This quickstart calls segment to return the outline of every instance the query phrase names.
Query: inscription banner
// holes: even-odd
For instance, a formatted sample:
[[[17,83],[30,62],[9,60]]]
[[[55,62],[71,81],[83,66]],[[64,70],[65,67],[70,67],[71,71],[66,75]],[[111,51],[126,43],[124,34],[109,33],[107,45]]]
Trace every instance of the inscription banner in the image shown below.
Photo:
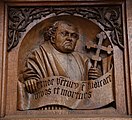
[[[70,79],[63,76],[57,76],[49,77],[45,78],[37,83],[39,90],[36,92],[31,94],[27,92],[26,93],[25,86],[23,83],[19,82],[18,87],[18,92],[19,90],[18,96],[19,100],[18,109],[23,110],[30,109],[34,109],[40,107],[42,107],[48,105],[62,105],[72,109],[93,109],[97,108],[102,107],[114,101],[112,89],[112,68],[111,70],[99,78],[95,80],[82,81],[76,80],[75,81],[71,80]]]

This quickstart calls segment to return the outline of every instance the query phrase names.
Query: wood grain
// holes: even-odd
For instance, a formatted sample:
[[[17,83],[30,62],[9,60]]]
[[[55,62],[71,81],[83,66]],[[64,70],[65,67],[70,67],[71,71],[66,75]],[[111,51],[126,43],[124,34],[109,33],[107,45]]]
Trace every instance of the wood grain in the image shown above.
[[[5,18],[7,18],[6,13],[4,13],[4,5],[19,6],[23,5],[28,6],[29,4],[34,6],[38,5],[42,6],[43,5],[64,5],[64,4],[68,5],[69,3],[69,2],[64,0],[59,0],[63,2],[59,2],[56,0],[50,0],[50,2],[46,0],[3,0],[6,2],[0,2],[0,57],[0,70],[0,114],[1,120],[68,120],[66,119],[75,120],[109,120],[127,120],[131,119],[132,111],[132,51],[132,1],[130,0],[126,0],[126,7],[123,12],[123,24],[127,26],[123,28],[124,32],[124,37],[125,43],[124,41],[125,48],[123,52],[121,51],[116,47],[115,48],[116,54],[114,54],[115,59],[114,57],[115,66],[114,70],[115,74],[115,86],[114,84],[115,92],[115,97],[117,106],[116,107],[117,111],[113,108],[97,110],[85,111],[77,111],[69,114],[69,111],[33,111],[17,111],[17,83],[18,77],[17,79],[18,58],[20,43],[15,49],[8,53],[6,51],[7,29],[7,23]],[[86,2],[92,5],[96,3],[97,5],[102,3],[103,4],[109,3],[112,4],[116,4],[125,5],[125,0],[115,0],[117,1],[111,0],[88,0],[81,2],[81,0],[68,0],[71,1],[70,3],[73,4],[75,3],[72,1],[78,1],[77,4],[81,4],[82,5],[86,4]],[[30,26],[27,31],[29,31],[32,27],[33,26]],[[34,26],[36,24],[35,22],[31,24]],[[4,117],[5,113],[7,115]],[[115,62],[118,61],[120,62]],[[8,67],[7,65],[8,62]],[[101,117],[104,116],[106,117]]]

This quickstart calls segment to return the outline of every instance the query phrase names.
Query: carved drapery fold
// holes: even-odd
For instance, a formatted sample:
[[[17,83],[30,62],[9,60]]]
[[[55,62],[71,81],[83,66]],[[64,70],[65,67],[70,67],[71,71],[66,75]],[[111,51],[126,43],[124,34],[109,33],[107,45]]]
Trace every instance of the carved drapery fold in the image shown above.
[[[97,22],[103,26],[105,31],[110,31],[110,36],[113,43],[114,44],[118,46],[122,49],[123,49],[123,40],[122,31],[121,12],[121,8],[120,6],[110,7],[101,7],[79,6],[63,7],[51,6],[53,7],[9,7],[8,10],[8,15],[9,19],[8,26],[8,51],[9,51],[15,47],[19,43],[21,36],[22,38],[22,32],[23,34],[26,30],[28,25],[34,21],[40,19],[49,15],[57,16],[64,15],[68,15],[79,16],[88,19],[96,20]]]

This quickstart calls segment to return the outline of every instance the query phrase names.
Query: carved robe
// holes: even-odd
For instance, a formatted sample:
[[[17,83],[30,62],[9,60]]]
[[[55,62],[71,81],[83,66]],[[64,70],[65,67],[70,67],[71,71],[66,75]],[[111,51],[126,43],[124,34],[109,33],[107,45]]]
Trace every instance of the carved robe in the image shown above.
[[[41,80],[46,77],[59,76],[64,76],[69,78],[72,80],[83,80],[87,79],[87,69],[89,68],[90,64],[89,65],[87,64],[91,62],[88,62],[89,59],[82,55],[77,52],[68,53],[68,54],[59,52],[52,46],[50,42],[45,42],[45,43],[38,48],[39,49],[34,50],[32,54],[30,55],[29,56],[26,63],[26,69],[24,73],[24,80],[32,79],[32,78],[37,80]]]

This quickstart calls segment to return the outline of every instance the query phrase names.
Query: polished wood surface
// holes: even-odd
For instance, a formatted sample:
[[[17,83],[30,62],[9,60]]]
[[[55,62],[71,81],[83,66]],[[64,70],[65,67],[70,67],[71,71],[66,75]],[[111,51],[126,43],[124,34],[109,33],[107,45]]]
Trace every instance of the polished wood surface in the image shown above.
[[[60,0],[63,2],[55,1],[50,1],[52,2],[41,0],[5,0],[4,2],[0,2],[0,27],[1,25],[0,34],[0,57],[0,70],[0,105],[0,116],[5,120],[13,120],[22,118],[24,120],[30,119],[35,120],[39,120],[44,119],[44,117],[50,118],[52,114],[52,120],[55,117],[59,117],[59,119],[76,119],[72,117],[80,117],[77,119],[89,119],[87,120],[93,119],[97,120],[98,119],[106,119],[101,117],[107,117],[108,120],[109,119],[120,119],[124,120],[130,118],[132,113],[132,96],[131,92],[132,86],[132,53],[131,55],[132,47],[132,1],[130,0],[118,0],[114,1],[110,0],[88,0],[84,2],[78,1],[73,2],[75,1],[67,2],[69,1]],[[88,4],[93,5],[96,3],[97,5],[102,4],[108,4],[108,3],[112,5],[117,4],[122,6],[122,17],[123,25],[125,26],[122,26],[123,30],[124,50],[122,51],[118,49],[118,46],[113,49],[117,52],[113,55],[116,61],[114,61],[114,72],[115,72],[114,76],[116,81],[114,83],[114,88],[116,103],[116,109],[113,107],[109,107],[105,109],[92,110],[86,111],[88,110],[70,111],[61,110],[59,111],[45,111],[40,110],[18,111],[17,108],[17,93],[18,67],[17,63],[19,62],[17,57],[15,56],[19,56],[19,50],[21,43],[22,45],[22,40],[26,34],[22,37],[20,42],[14,49],[9,52],[7,52],[8,47],[7,44],[7,31],[8,27],[7,25],[8,21],[7,14],[7,6],[27,6],[31,5],[36,6],[36,5],[40,6],[47,5],[69,5],[67,4],[76,5],[83,5]],[[35,26],[37,22],[34,22],[28,26],[27,31],[28,31],[33,27],[31,26]],[[23,47],[26,43],[26,41],[23,45]],[[125,118],[120,118],[122,117],[127,117]],[[93,117],[97,117],[98,118],[93,118]],[[113,117],[117,117],[115,118],[111,118]]]

